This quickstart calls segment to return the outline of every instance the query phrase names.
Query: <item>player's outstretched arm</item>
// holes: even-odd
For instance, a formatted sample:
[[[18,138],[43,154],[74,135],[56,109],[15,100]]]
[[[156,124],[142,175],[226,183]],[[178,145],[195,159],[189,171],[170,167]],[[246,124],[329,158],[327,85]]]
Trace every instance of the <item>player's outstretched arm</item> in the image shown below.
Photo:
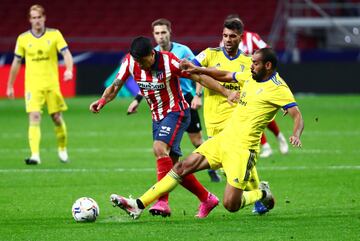
[[[210,76],[215,79],[222,82],[235,82],[237,81],[233,79],[233,73],[231,72],[226,71],[218,70],[215,68],[203,68],[195,65],[187,60],[182,60],[180,63],[180,68],[187,72],[191,73],[192,74],[204,74]]]
[[[192,74],[190,75],[190,79],[191,79],[210,89],[219,93],[228,98],[230,104],[238,102],[237,101],[237,99],[235,97],[235,95],[232,95],[232,91],[228,90],[217,81],[211,77],[206,75]]]
[[[301,147],[302,145],[300,138],[304,128],[304,122],[300,111],[298,107],[296,106],[289,108],[286,110],[287,112],[292,118],[294,122],[293,134],[289,137],[289,140],[291,144],[295,147]]]
[[[8,98],[13,99],[14,97],[14,90],[13,86],[17,75],[21,66],[22,59],[16,56],[15,56],[13,60],[9,74],[7,87],[6,94]]]
[[[143,95],[142,97],[140,90],[128,107],[127,113],[128,115],[133,114],[137,112],[137,109],[143,98]]]
[[[124,82],[119,79],[115,79],[113,83],[108,87],[105,90],[101,98],[98,100],[91,103],[89,108],[91,112],[95,113],[99,113],[102,108],[103,108],[105,104],[113,100],[117,95],[124,83]]]

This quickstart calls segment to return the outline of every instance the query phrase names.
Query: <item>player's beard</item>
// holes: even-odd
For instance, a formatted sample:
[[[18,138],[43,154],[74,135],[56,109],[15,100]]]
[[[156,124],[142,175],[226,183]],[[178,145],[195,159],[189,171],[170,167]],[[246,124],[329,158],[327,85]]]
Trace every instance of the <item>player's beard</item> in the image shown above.
[[[251,70],[252,76],[252,78],[258,82],[264,80],[264,78],[266,75],[266,69],[264,68],[260,70],[256,73],[252,71]]]

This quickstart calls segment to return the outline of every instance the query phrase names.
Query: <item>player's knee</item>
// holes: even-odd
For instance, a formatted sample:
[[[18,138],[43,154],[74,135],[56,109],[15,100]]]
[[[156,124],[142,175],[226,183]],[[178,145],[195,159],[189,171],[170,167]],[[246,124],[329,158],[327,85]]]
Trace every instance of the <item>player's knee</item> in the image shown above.
[[[29,114],[29,119],[30,123],[39,123],[41,120],[41,114],[38,112],[33,112]]]
[[[236,212],[240,209],[241,203],[239,202],[234,202],[230,200],[224,200],[223,203],[224,207],[230,212]]]
[[[154,154],[156,157],[157,158],[161,158],[167,156],[168,156],[168,154],[166,148],[164,148],[164,146],[156,142],[153,145],[153,150]]]

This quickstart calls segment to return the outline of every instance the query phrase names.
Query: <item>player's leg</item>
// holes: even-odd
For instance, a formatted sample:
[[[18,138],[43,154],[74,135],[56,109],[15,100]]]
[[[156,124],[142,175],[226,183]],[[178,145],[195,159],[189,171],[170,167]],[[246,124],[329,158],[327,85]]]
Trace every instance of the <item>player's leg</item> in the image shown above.
[[[60,161],[65,163],[69,161],[67,150],[67,144],[68,138],[66,124],[64,120],[62,112],[68,109],[67,108],[67,107],[63,97],[60,92],[59,90],[52,90],[47,93],[46,98],[48,107],[48,111],[55,126],[54,130],[55,132],[56,137],[58,146],[58,154]]]
[[[114,205],[118,206],[127,212],[131,216],[135,219],[139,217],[145,208],[157,199],[167,193],[171,192],[178,184],[182,182],[183,178],[187,175],[197,171],[209,168],[209,165],[206,159],[201,155],[197,153],[194,153],[189,156],[182,162],[177,162],[167,175],[159,181],[140,197],[137,199],[125,198],[116,194],[112,194],[110,198]]]
[[[261,139],[261,150],[260,157],[265,158],[270,157],[272,154],[272,150],[270,145],[267,141],[265,134],[266,133],[263,133]]]
[[[41,111],[45,101],[44,91],[25,91],[25,97],[26,111],[29,116],[29,121],[28,138],[31,154],[30,158],[25,159],[25,164],[41,164],[40,156],[40,152],[41,130],[40,126],[41,122]]]
[[[220,182],[221,180],[221,178],[218,172],[218,170],[213,169],[209,169],[207,170],[211,181],[214,182]],[[212,128],[208,127],[207,129],[208,139],[209,139],[216,135],[220,133],[220,131],[224,128],[221,126],[216,127]]]
[[[276,137],[278,141],[279,145],[279,149],[282,154],[287,154],[289,149],[288,146],[286,139],[282,133],[281,132],[275,120],[272,121],[267,125],[268,129],[272,131],[272,132]]]
[[[41,131],[40,126],[41,120],[41,116],[40,112],[30,112],[29,115],[29,122],[28,137],[31,154],[30,158],[25,159],[25,163],[30,165],[33,164],[39,164],[41,163],[40,156],[40,149]]]

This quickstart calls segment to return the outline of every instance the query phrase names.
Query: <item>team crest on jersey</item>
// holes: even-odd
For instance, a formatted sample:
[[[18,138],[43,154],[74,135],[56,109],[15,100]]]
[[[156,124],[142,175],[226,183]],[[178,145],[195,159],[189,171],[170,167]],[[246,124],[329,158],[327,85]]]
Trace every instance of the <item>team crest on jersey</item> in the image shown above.
[[[222,64],[218,63],[217,62],[216,67],[220,67],[221,65]]]
[[[164,77],[164,71],[156,71],[155,74],[156,78],[159,79],[163,79]]]
[[[43,53],[43,51],[39,49],[37,52],[38,55],[42,55]]]
[[[48,45],[52,44],[51,43],[51,41],[49,40],[47,40]]]
[[[245,66],[242,64],[240,64],[240,71],[243,72],[244,72]]]

